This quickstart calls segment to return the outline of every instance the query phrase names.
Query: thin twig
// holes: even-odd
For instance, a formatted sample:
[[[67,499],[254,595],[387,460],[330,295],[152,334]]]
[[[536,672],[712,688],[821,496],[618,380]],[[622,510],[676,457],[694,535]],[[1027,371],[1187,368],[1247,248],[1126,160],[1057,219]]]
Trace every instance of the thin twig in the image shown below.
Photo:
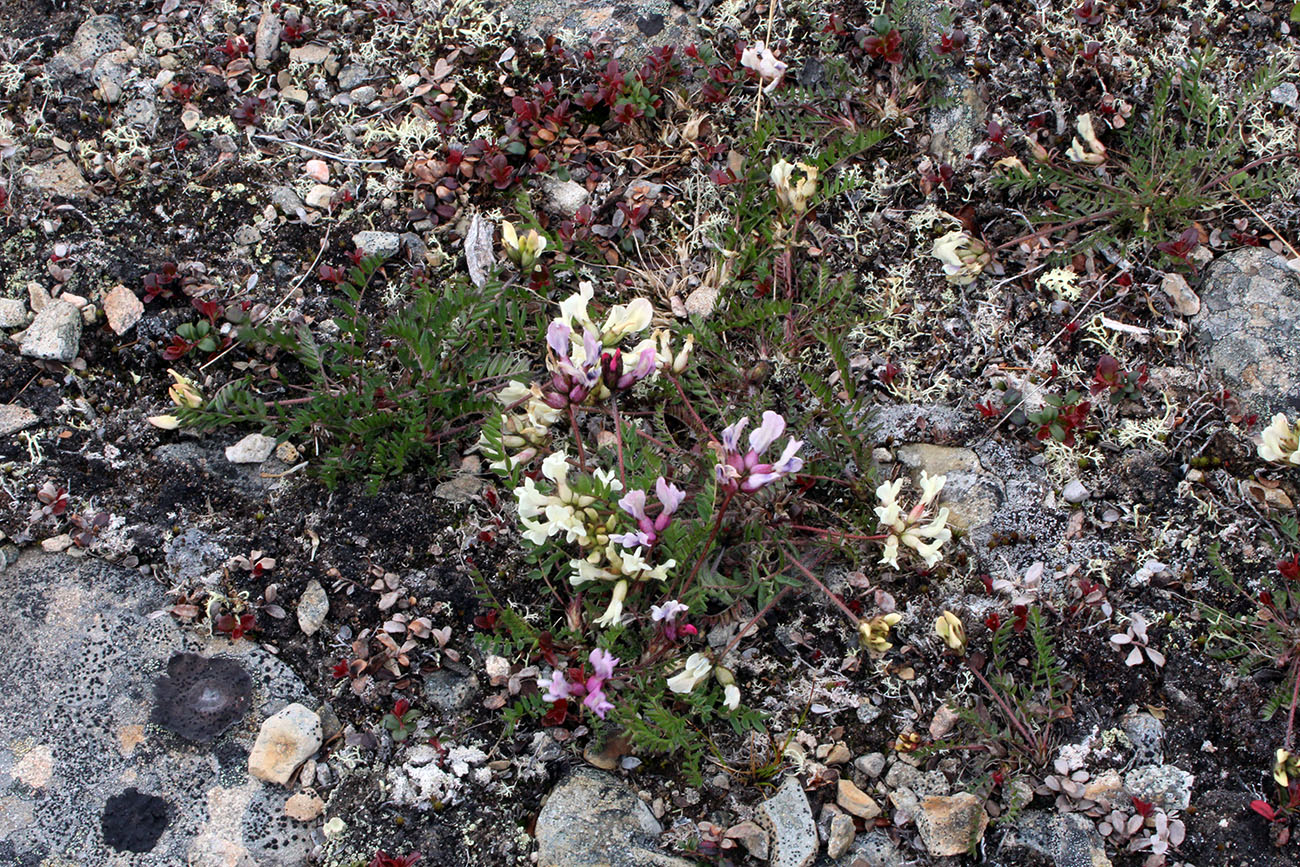
[[[388,163],[386,159],[368,158],[351,158],[321,150],[308,145],[277,137],[254,132],[251,137],[297,148],[321,157],[325,157],[343,163],[358,165],[379,165]]]

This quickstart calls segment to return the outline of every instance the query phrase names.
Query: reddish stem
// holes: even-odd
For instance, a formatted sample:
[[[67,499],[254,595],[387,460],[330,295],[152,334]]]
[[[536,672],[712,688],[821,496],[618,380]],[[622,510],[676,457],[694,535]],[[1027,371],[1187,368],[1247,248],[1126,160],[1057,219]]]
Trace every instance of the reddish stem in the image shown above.
[[[812,582],[842,610],[856,625],[861,620],[842,600],[832,592],[801,563],[799,562],[786,549],[785,554],[788,561],[800,571],[806,578]]]
[[[693,583],[718,534],[724,516],[737,490],[729,490],[720,508],[709,536],[691,572],[676,594],[676,598],[681,599]]]

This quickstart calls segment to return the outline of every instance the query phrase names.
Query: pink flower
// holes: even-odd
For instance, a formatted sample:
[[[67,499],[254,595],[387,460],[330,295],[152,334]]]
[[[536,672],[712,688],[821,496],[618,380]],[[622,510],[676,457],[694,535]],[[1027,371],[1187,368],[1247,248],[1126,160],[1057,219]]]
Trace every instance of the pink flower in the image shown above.
[[[549,703],[573,697],[572,686],[558,668],[557,669],[553,671],[545,693],[542,698]]]
[[[592,667],[595,678],[599,678],[600,682],[613,677],[613,669],[620,661],[617,657],[613,657],[609,651],[599,648],[592,651],[589,656],[589,661]],[[588,683],[590,689],[590,679]]]
[[[613,704],[607,700],[603,691],[600,687],[589,691],[582,703],[603,720],[609,710],[613,709]]]

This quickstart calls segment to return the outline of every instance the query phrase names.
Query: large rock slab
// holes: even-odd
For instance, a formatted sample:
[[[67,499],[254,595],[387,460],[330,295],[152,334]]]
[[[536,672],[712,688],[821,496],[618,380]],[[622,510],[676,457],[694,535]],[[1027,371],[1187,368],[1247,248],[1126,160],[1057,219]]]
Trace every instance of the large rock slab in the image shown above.
[[[691,862],[656,851],[655,844],[663,829],[649,809],[626,784],[614,775],[592,768],[578,767],[547,796],[536,821],[537,867],[690,867]]]
[[[1287,267],[1285,258],[1265,248],[1247,248],[1219,257],[1207,268],[1200,294],[1203,309],[1191,320],[1206,363],[1248,408],[1266,418],[1280,411],[1294,417],[1300,410],[1300,342],[1294,337],[1300,330],[1300,275]]]
[[[309,700],[304,684],[283,663],[251,642],[208,638],[151,613],[166,606],[163,588],[139,573],[96,560],[27,552],[0,575],[0,652],[12,663],[0,675],[0,864],[76,864],[80,867],[151,867],[241,865],[296,867],[309,862],[311,826],[290,821],[283,813],[290,791],[248,778],[246,757],[262,720],[294,699]]]
[[[627,3],[603,0],[508,0],[502,13],[506,20],[521,22],[526,36],[537,37],[564,34],[577,35],[579,43],[606,43],[625,50],[629,59],[639,62],[651,49],[662,46],[675,46],[678,51],[697,41],[695,20],[679,6],[669,0],[631,0]]]

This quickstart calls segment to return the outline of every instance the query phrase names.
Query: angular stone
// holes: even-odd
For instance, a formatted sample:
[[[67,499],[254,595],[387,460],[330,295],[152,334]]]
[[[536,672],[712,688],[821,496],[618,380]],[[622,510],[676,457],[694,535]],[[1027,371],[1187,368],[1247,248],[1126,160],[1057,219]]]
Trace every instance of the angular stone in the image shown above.
[[[305,587],[299,599],[296,611],[299,625],[305,635],[310,636],[316,633],[322,626],[329,610],[329,600],[326,592],[318,580],[312,579]]]
[[[388,260],[399,253],[401,246],[400,234],[394,232],[372,231],[363,231],[354,234],[352,238],[354,245],[364,253],[366,257],[377,256]]]
[[[1186,810],[1190,803],[1191,792],[1195,779],[1194,775],[1175,766],[1166,764],[1137,767],[1125,775],[1125,789],[1130,795],[1152,803],[1168,812]]]
[[[847,851],[853,843],[856,835],[856,830],[852,818],[840,812],[831,818],[827,844],[827,855],[833,859],[838,859]]]
[[[981,472],[982,468],[977,456],[972,450],[965,448],[942,446],[925,443],[911,443],[900,446],[897,450],[897,459],[913,470],[924,470],[931,476],[951,473],[956,471]]]
[[[77,356],[82,329],[82,315],[76,307],[63,301],[56,300],[44,308],[36,317],[24,335],[21,351],[22,355],[43,360],[66,362],[72,362]]]
[[[92,190],[91,185],[86,181],[77,165],[66,155],[61,153],[44,162],[26,167],[20,174],[22,184],[40,195],[74,199],[89,196]]]
[[[107,322],[116,335],[124,334],[138,323],[144,312],[144,305],[132,290],[119,283],[103,300],[103,308]]]
[[[21,406],[10,404],[0,404],[0,437],[6,437],[39,423],[39,417],[29,409]]]
[[[769,840],[767,832],[752,821],[745,821],[729,828],[723,835],[727,838],[739,841],[752,856],[759,860],[767,860],[769,853]]]
[[[329,208],[336,190],[331,186],[324,184],[317,184],[308,191],[306,198],[306,204],[311,207],[324,210]]]
[[[918,810],[914,818],[920,836],[930,854],[938,856],[966,854],[981,838],[990,820],[979,799],[967,792],[949,796],[932,796],[921,799]]]
[[[280,44],[281,22],[277,13],[268,5],[263,11],[257,27],[254,39],[254,64],[258,69],[265,70]]]
[[[1161,282],[1161,289],[1170,298],[1171,304],[1175,312],[1183,316],[1193,316],[1200,312],[1201,306],[1200,299],[1190,287],[1184,277],[1175,271],[1165,274]]]
[[[275,450],[276,440],[272,437],[257,433],[248,435],[236,443],[226,448],[225,453],[226,459],[232,463],[241,464],[260,464],[267,460]]]
[[[760,806],[757,817],[758,823],[769,833],[770,847],[770,864],[774,867],[807,867],[815,860],[819,847],[819,840],[813,815],[805,793],[796,777],[787,777],[777,792]]]
[[[264,721],[248,758],[248,768],[251,775],[264,781],[285,785],[299,766],[318,751],[322,742],[322,729],[319,715],[300,703],[292,703]]]
[[[0,300],[0,328],[7,329],[23,328],[29,319],[27,305],[20,300],[4,298]]]
[[[1001,847],[1012,852],[1021,849],[1027,849],[1051,859],[1057,867],[1111,867],[1111,861],[1106,855],[1105,844],[1092,821],[1078,813],[1053,814],[1043,811],[1025,811],[1018,815],[1001,842]]]
[[[884,770],[886,760],[883,753],[876,752],[860,756],[854,760],[854,767],[861,773],[873,779],[878,778]]]
[[[875,800],[856,786],[853,782],[842,777],[838,782],[836,802],[841,808],[855,816],[868,820],[873,819],[880,815],[882,810]]]
[[[545,177],[538,181],[544,196],[544,207],[557,215],[572,218],[577,212],[589,200],[590,194],[584,186],[572,181],[567,181]]]
[[[285,815],[291,819],[301,822],[307,822],[312,821],[322,815],[325,805],[323,798],[311,791],[302,791],[295,794],[288,799],[285,805]]]
[[[657,852],[656,841],[663,829],[648,807],[628,786],[614,775],[588,767],[578,767],[547,796],[538,815],[535,828],[538,867],[689,867],[690,862]]]
[[[314,65],[322,64],[330,57],[330,51],[327,45],[312,43],[290,49],[290,61]]]

